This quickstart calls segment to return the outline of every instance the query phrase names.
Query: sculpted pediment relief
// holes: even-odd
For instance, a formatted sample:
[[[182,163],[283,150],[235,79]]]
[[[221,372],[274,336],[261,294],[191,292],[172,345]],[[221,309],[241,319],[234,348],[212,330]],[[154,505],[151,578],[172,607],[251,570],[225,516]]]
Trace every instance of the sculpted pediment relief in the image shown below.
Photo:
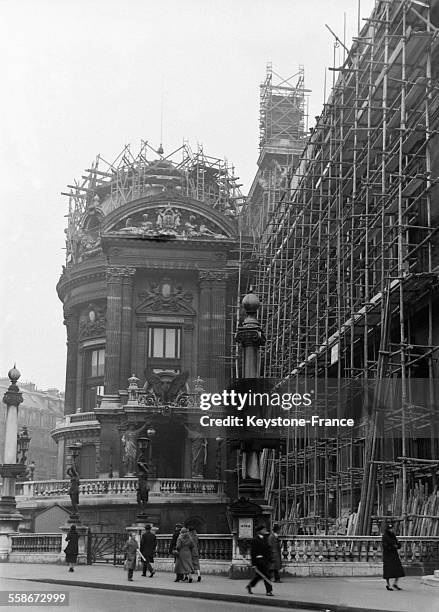
[[[175,313],[195,315],[195,311],[192,306],[193,298],[193,294],[184,290],[182,285],[174,283],[171,279],[165,278],[160,282],[150,282],[146,290],[138,293],[138,305],[136,308],[136,314],[142,314],[158,312],[163,313]]]
[[[127,235],[150,237],[157,236],[170,236],[181,239],[229,239],[229,237],[220,225],[200,214],[183,208],[175,203],[168,203],[148,208],[148,212],[138,212],[118,222],[112,230]]]

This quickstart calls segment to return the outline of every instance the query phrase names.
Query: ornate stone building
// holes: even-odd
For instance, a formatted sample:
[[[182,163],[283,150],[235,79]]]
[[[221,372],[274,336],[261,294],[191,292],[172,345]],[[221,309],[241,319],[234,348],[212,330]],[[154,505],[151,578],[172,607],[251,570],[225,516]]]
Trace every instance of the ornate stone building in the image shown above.
[[[231,350],[233,344],[232,305],[236,304],[238,269],[238,230],[236,218],[240,204],[240,192],[232,173],[225,162],[206,157],[201,149],[195,154],[183,146],[183,162],[177,163],[161,156],[153,162],[146,159],[147,145],[143,143],[140,153],[135,158],[125,150],[117,164],[92,166],[83,185],[71,190],[67,245],[67,260],[57,287],[59,298],[63,302],[67,339],[65,420],[52,432],[58,446],[58,479],[65,478],[71,459],[70,445],[80,443],[78,462],[81,479],[120,479],[138,474],[140,457],[146,460],[149,480],[174,479],[173,487],[183,486],[181,479],[188,481],[187,490],[202,493],[200,482],[218,478],[218,443],[200,430],[197,397],[202,390],[221,391],[228,381]],[[212,513],[211,525],[205,524],[205,529],[215,531],[215,505],[203,514]]]

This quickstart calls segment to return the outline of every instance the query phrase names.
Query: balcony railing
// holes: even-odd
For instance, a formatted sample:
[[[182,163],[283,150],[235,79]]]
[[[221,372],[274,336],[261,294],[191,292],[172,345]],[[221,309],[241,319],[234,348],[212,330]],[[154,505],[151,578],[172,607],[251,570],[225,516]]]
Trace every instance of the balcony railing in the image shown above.
[[[198,496],[216,498],[223,497],[223,482],[218,480],[196,479],[183,479],[161,478],[148,481],[150,499],[154,497],[179,496],[183,497],[190,496]],[[80,485],[80,496],[103,496],[136,497],[138,482],[136,478],[107,478],[105,479],[82,479]],[[50,497],[56,497],[67,496],[70,484],[70,480],[49,480],[45,481],[32,481],[17,483],[16,488],[16,495],[28,499],[40,499]]]

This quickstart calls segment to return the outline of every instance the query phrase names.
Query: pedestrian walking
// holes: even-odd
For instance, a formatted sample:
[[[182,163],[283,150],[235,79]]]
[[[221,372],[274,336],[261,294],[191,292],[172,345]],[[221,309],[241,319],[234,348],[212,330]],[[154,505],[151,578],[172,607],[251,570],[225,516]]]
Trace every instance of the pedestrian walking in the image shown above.
[[[197,574],[197,582],[201,581],[200,563],[199,558],[199,540],[198,535],[195,529],[192,525],[189,529],[189,534],[191,538],[193,543],[192,554],[192,565],[194,570]]]
[[[132,532],[130,532],[129,537],[124,547],[125,557],[125,566],[128,571],[128,581],[133,581],[133,573],[135,569],[137,560],[137,552],[139,547],[137,542]]]
[[[176,549],[178,554],[176,559],[175,568],[175,573],[178,575],[183,575],[183,580],[187,581],[191,583],[193,581],[191,575],[193,571],[192,556],[193,542],[186,527],[182,527],[177,540]]]
[[[266,526],[262,525],[256,528],[256,534],[251,543],[251,560],[254,571],[254,576],[246,588],[249,594],[252,594],[252,588],[262,579],[264,582],[267,596],[272,596],[272,585],[269,577],[270,573],[270,568],[272,561],[271,549],[267,540],[267,531]]]
[[[280,528],[278,524],[274,525],[270,534],[267,539],[269,545],[271,549],[272,561],[272,569],[274,580],[277,584],[281,582],[280,577],[280,571],[282,567],[282,556],[281,543],[279,535]]]
[[[398,578],[406,576],[399,557],[398,550],[401,546],[396,537],[392,523],[388,523],[382,538],[383,564],[383,577],[386,581],[386,588],[388,591],[399,590],[403,590],[398,585]],[[392,588],[389,582],[390,578],[394,580]]]
[[[76,525],[71,525],[70,529],[66,536],[67,545],[64,551],[66,558],[66,563],[70,564],[69,572],[74,572],[73,566],[77,563],[78,549],[78,545],[79,535],[76,529]]]
[[[169,555],[174,557],[174,567],[177,569],[176,559],[178,554],[176,548],[177,542],[182,526],[181,524],[177,523],[175,526],[173,535],[172,536],[170,545],[169,550]],[[176,572],[176,577],[175,582],[179,582],[183,579],[183,575]]]
[[[151,525],[147,524],[145,527],[145,533],[142,535],[140,543],[140,552],[143,557],[143,567],[142,576],[146,576],[147,569],[150,573],[149,577],[153,577],[155,572],[151,564],[155,563],[154,562],[154,557],[156,549],[157,543],[156,535],[151,532]]]

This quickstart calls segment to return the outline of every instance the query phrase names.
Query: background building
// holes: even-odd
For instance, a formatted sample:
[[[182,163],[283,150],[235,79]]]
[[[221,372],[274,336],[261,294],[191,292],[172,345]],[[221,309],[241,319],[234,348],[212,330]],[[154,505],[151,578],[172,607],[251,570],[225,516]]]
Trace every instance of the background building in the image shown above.
[[[64,395],[56,389],[39,390],[34,383],[20,383],[20,389],[23,393],[24,401],[19,410],[19,431],[25,425],[31,438],[29,449],[27,453],[27,464],[34,460],[35,466],[33,474],[33,479],[44,480],[56,478],[57,464],[57,447],[51,436],[50,432],[64,416]],[[6,405],[1,402],[0,407],[0,415],[1,431],[5,432]],[[9,379],[3,377],[0,381],[0,394],[2,397],[10,385]],[[0,435],[0,456],[3,456],[4,448],[4,437]]]

